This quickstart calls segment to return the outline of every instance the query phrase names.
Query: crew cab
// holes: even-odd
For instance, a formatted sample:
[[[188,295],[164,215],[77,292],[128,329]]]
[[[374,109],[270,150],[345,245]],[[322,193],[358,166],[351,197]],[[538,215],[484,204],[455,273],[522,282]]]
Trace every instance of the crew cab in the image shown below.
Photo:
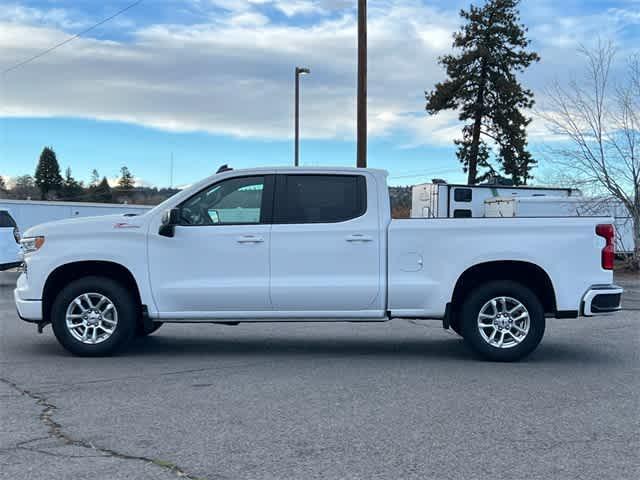
[[[140,216],[115,215],[64,220],[35,226],[24,232],[24,266],[13,295],[20,317],[41,327],[50,323],[59,342],[73,354],[90,356],[107,355],[124,348],[135,335],[147,335],[166,322],[205,322],[213,323],[322,321],[381,322],[396,318],[439,320],[457,332],[478,356],[497,361],[514,361],[532,353],[543,337],[546,319],[597,315],[620,310],[621,288],[613,284],[614,230],[611,218],[539,218],[391,219],[389,194],[384,170],[339,168],[262,168],[246,170],[226,170],[187,188]]]

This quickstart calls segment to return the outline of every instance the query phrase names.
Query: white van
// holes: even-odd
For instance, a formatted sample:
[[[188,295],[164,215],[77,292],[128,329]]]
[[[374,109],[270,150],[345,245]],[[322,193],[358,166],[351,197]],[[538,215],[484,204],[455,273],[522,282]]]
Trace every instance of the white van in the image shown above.
[[[1,209],[0,212],[0,271],[5,270],[19,266],[22,260],[20,245],[20,234],[16,223],[8,210]]]

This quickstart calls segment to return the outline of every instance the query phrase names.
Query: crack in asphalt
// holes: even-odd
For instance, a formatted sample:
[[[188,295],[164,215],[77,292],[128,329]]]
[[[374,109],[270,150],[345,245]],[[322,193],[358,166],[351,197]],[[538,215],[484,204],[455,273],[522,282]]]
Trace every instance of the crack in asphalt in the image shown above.
[[[112,449],[97,446],[88,441],[74,438],[63,431],[63,426],[52,418],[58,408],[44,396],[21,387],[17,384],[5,378],[0,378],[1,382],[12,388],[19,393],[35,401],[42,409],[39,415],[39,420],[48,428],[49,436],[20,442],[14,448],[22,449],[49,455],[67,458],[87,458],[110,457],[125,460],[139,461],[154,465],[176,475],[177,477],[192,480],[204,480],[200,477],[194,476],[175,464],[162,460],[119,452]],[[91,450],[100,454],[98,455],[62,455],[53,453],[40,449],[26,446],[30,443],[48,439],[56,439],[68,445]]]
[[[67,391],[71,388],[88,385],[135,380],[160,378],[162,377],[198,373],[210,371],[220,372],[230,370],[235,374],[244,368],[250,368],[254,366],[264,366],[266,362],[254,362],[252,363],[246,363],[239,365],[234,365],[210,367],[195,368],[143,375],[132,375],[74,382],[61,382],[43,383],[39,384],[39,388],[49,394],[61,391],[59,387],[63,387]]]

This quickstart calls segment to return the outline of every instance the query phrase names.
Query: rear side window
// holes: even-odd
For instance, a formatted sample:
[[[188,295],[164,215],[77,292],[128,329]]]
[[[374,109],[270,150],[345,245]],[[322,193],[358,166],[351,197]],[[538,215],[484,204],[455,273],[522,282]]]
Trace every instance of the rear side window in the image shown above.
[[[366,210],[366,181],[364,176],[360,175],[282,175],[279,179],[277,186],[277,197],[274,223],[336,223],[356,218],[364,214]]]
[[[7,211],[0,211],[0,228],[4,228],[8,227],[12,228],[16,228],[16,224],[14,220],[11,216]]]

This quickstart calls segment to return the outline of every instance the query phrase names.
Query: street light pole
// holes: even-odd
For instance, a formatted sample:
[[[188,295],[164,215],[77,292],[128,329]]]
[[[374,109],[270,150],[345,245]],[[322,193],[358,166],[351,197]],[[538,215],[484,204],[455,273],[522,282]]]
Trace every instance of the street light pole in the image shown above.
[[[358,75],[357,98],[357,167],[362,168],[366,168],[367,164],[367,17],[366,8],[367,4],[366,0],[358,0]]]
[[[301,75],[310,74],[310,69],[301,67],[295,67],[295,111],[294,115],[295,119],[295,143],[294,166],[297,167],[299,166],[299,79]]]

